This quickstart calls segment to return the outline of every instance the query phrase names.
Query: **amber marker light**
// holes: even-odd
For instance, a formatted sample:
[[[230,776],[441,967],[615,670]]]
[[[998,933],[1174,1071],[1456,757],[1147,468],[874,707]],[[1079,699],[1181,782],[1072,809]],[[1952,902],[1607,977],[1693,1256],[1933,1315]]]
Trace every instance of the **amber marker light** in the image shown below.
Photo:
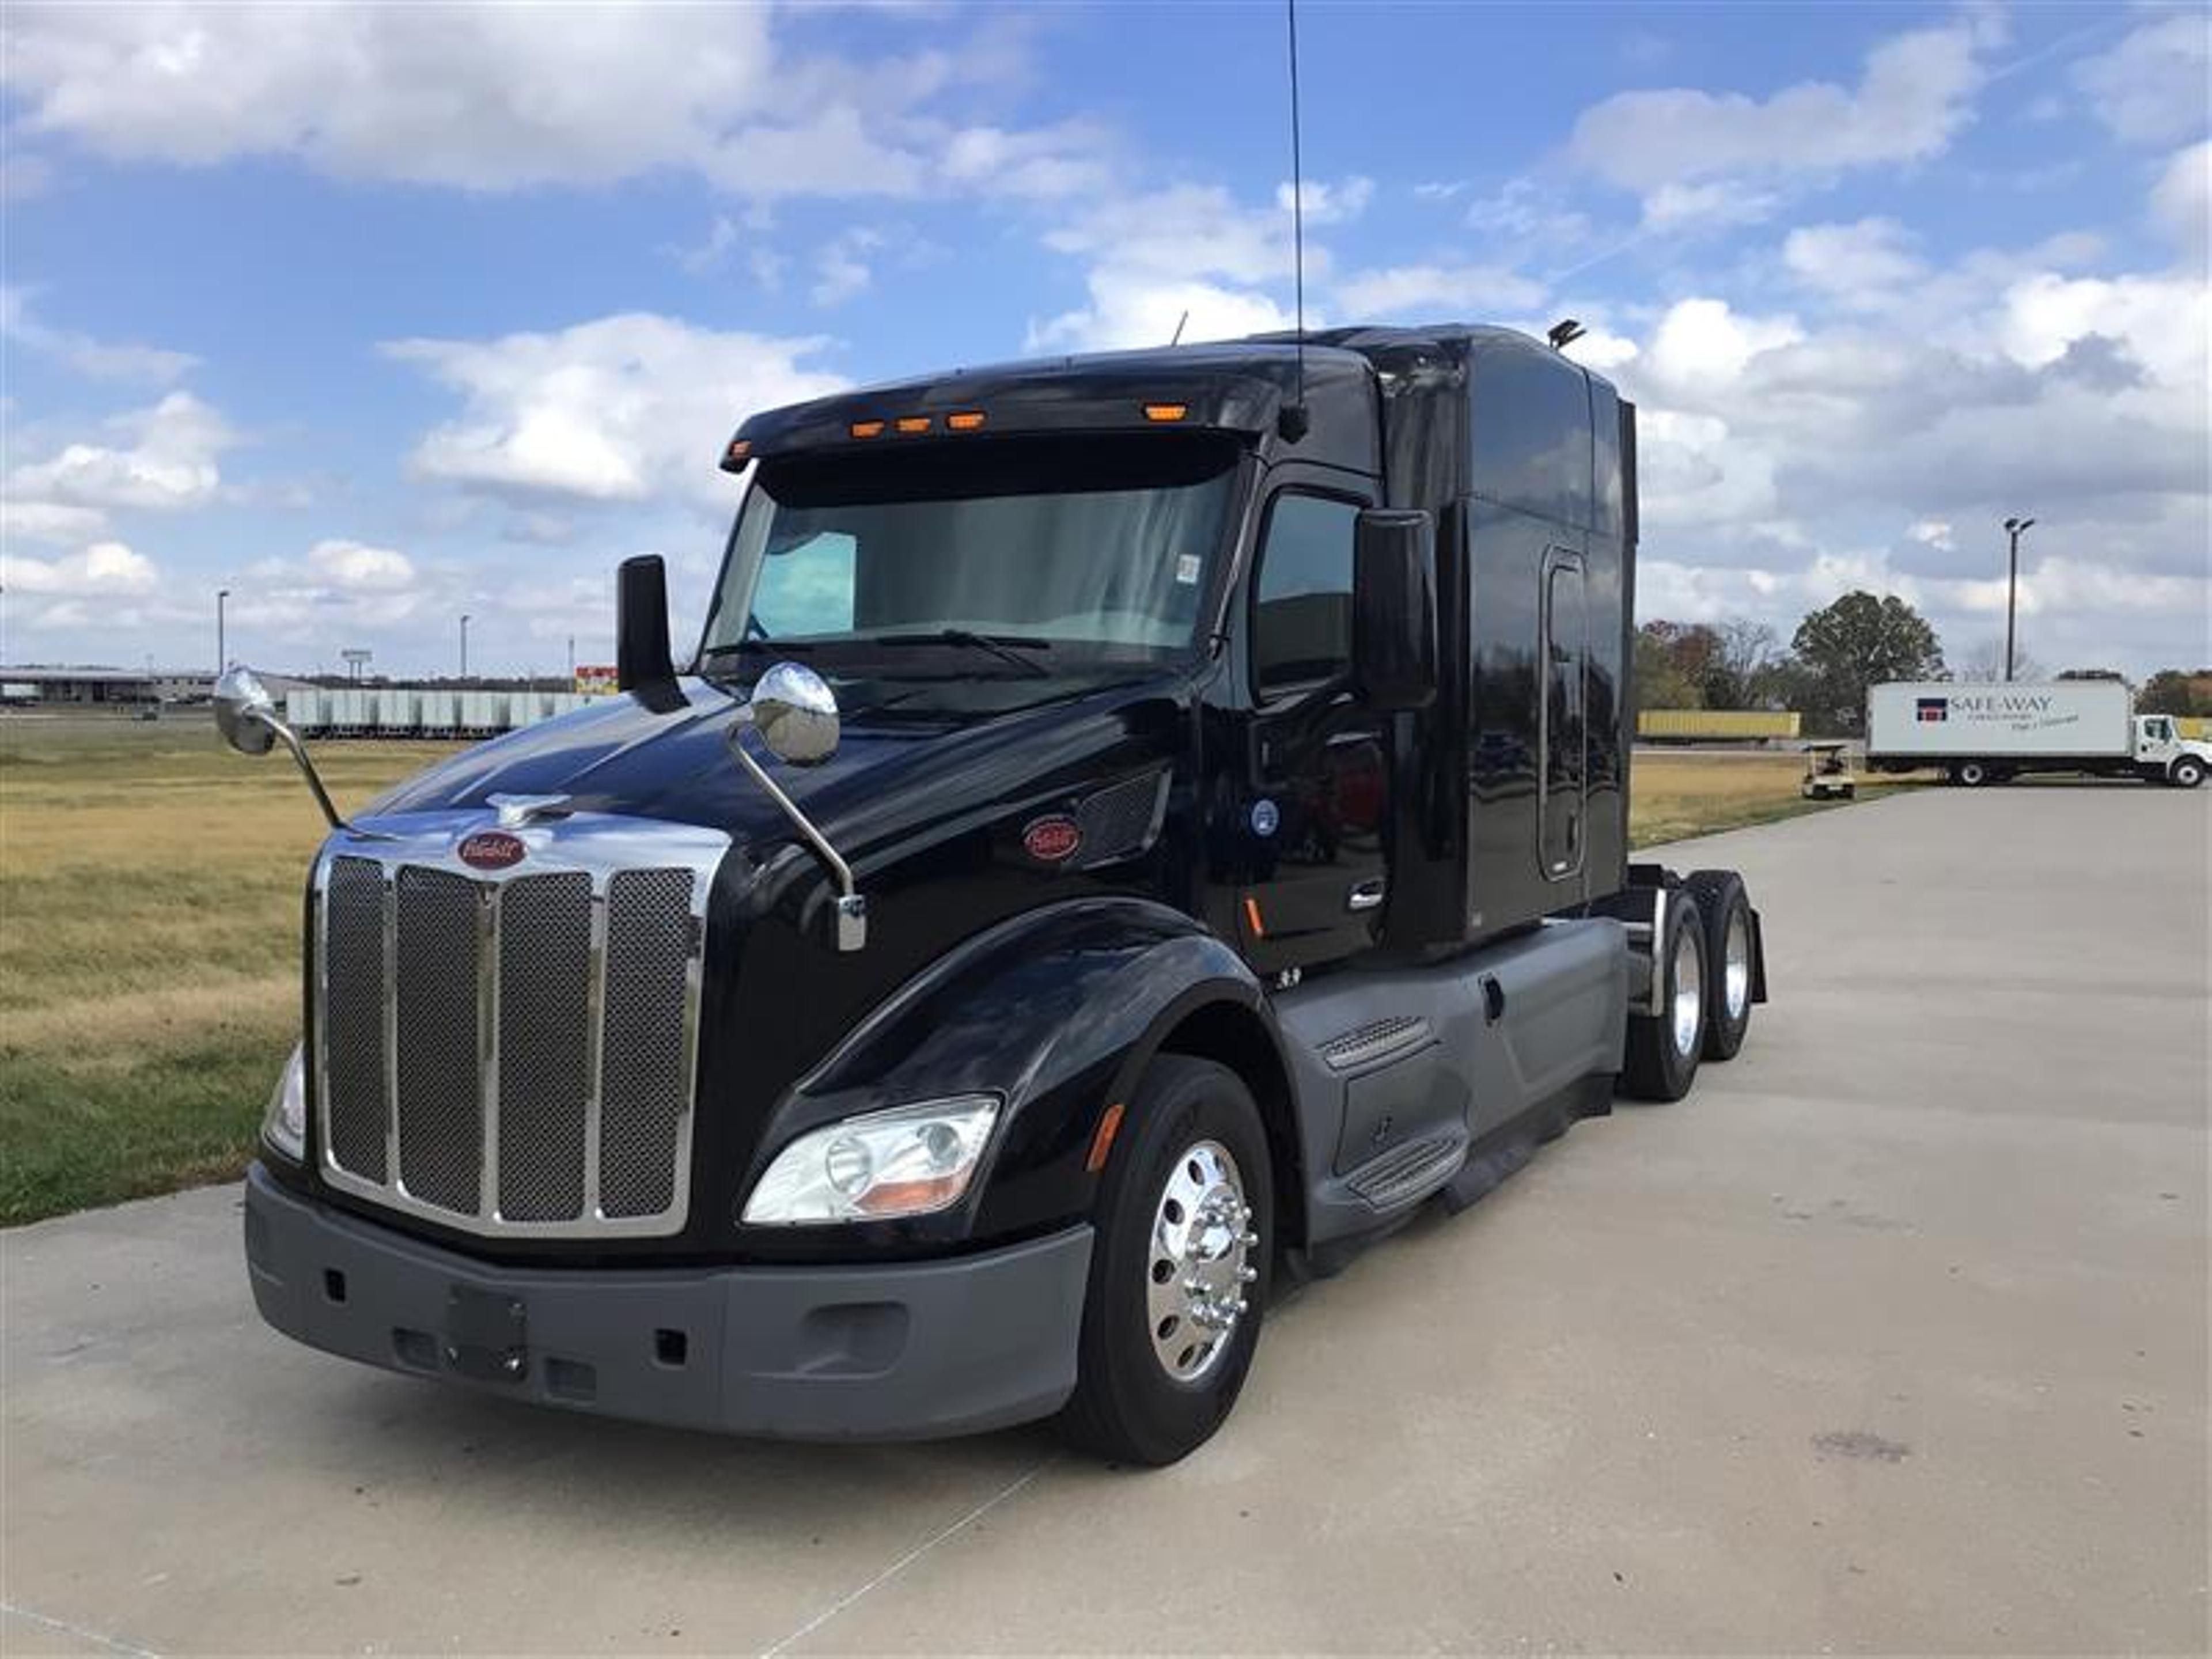
[[[1187,404],[1177,403],[1158,403],[1143,405],[1143,410],[1146,420],[1156,422],[1172,422],[1182,421],[1188,412]]]
[[[987,418],[982,411],[961,411],[950,414],[946,416],[946,425],[950,429],[957,431],[969,431],[978,429],[984,426]]]
[[[909,416],[899,418],[896,422],[896,432],[909,434],[921,434],[927,431],[931,425],[930,416]]]
[[[1255,898],[1248,895],[1243,901],[1245,915],[1252,933],[1256,938],[1265,938],[1266,933],[1261,911]]]
[[[744,465],[750,458],[750,441],[743,440],[732,440],[726,451],[725,465],[733,468]]]
[[[850,436],[856,439],[872,438],[881,434],[885,430],[886,422],[879,420],[858,421],[852,422],[848,428]]]
[[[1114,1103],[1106,1108],[1097,1126],[1086,1160],[1086,1172],[1097,1173],[1104,1169],[1113,1143],[1124,1116],[1125,1108],[1122,1103]]]

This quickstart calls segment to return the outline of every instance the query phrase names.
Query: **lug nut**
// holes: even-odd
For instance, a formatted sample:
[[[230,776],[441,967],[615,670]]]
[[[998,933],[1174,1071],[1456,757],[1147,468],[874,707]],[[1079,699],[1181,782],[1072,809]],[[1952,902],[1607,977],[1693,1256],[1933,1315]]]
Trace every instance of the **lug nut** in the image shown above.
[[[1248,1249],[1256,1248],[1260,1242],[1258,1235],[1254,1231],[1247,1230],[1242,1236],[1239,1242],[1243,1247]]]
[[[1246,1264],[1239,1269],[1238,1277],[1239,1282],[1248,1284],[1255,1281],[1258,1275],[1256,1268]]]

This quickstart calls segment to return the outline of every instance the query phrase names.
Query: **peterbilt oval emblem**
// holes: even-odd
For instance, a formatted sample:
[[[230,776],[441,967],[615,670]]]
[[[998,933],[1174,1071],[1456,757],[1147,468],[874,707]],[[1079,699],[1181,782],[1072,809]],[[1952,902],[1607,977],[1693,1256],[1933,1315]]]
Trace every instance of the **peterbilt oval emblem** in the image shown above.
[[[1023,831],[1023,846],[1030,857],[1047,863],[1060,863],[1073,856],[1081,845],[1081,830],[1073,817],[1057,815],[1033,820]]]
[[[460,841],[456,853],[461,861],[477,870],[493,871],[507,868],[521,861],[527,854],[526,844],[518,836],[499,830],[474,832]]]

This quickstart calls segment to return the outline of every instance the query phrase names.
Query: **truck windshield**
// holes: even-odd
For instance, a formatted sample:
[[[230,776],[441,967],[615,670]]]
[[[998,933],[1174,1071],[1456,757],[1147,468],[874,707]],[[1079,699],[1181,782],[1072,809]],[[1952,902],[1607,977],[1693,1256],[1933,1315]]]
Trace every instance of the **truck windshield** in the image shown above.
[[[1240,449],[1218,433],[962,440],[763,462],[738,515],[704,636],[702,658],[710,662],[799,646],[810,660],[848,667],[865,658],[872,678],[943,674],[941,653],[906,648],[922,644],[958,651],[960,671],[988,676],[1092,672],[1111,664],[1165,660],[1193,648],[1231,517]]]

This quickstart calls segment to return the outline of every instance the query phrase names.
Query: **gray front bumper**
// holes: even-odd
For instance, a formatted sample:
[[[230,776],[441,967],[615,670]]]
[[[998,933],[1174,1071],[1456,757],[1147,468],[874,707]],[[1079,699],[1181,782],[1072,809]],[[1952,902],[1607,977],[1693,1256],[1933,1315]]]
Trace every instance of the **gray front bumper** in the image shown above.
[[[1051,1414],[1072,1393],[1092,1236],[1087,1226],[975,1255],[929,1262],[828,1267],[574,1271],[495,1267],[315,1203],[281,1187],[257,1164],[246,1179],[245,1243],[256,1304],[269,1324],[308,1346],[400,1372],[442,1377],[539,1403],[678,1426],[796,1439],[918,1438],[984,1430]]]

